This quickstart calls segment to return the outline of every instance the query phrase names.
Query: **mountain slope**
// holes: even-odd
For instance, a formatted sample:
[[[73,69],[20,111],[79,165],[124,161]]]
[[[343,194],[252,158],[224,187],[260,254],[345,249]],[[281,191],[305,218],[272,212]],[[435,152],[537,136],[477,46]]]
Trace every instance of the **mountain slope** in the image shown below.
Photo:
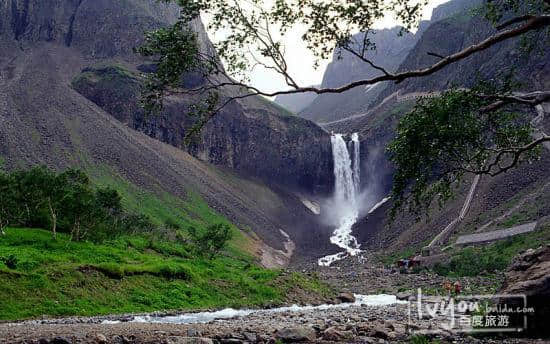
[[[165,25],[175,18],[174,8],[153,1],[123,0],[115,2],[107,0],[90,1],[50,0],[14,0],[0,5],[0,120],[0,154],[9,170],[41,163],[57,169],[75,165],[92,172],[101,169],[144,190],[158,194],[167,193],[187,202],[193,202],[193,195],[199,195],[213,210],[226,217],[241,229],[250,229],[257,234],[248,234],[255,248],[254,253],[264,251],[273,253],[273,249],[263,245],[262,241],[277,249],[284,250],[286,239],[281,230],[287,231],[299,248],[316,246],[311,243],[310,237],[327,236],[313,214],[291,193],[282,188],[270,189],[258,180],[246,179],[229,170],[214,167],[193,157],[182,150],[154,139],[127,126],[110,114],[72,88],[73,80],[85,69],[98,64],[121,65],[132,68],[144,62],[131,51],[142,40],[143,30]],[[297,154],[284,138],[291,131],[279,123],[290,123],[277,114],[259,118],[261,113],[242,113],[243,119],[254,115],[266,131],[274,133],[264,145],[271,149],[278,144],[290,150],[290,157]],[[329,135],[317,127],[319,145],[312,147],[318,152],[330,152]],[[294,173],[299,177],[313,175],[311,186],[320,181],[309,169],[319,171],[317,166],[309,165]],[[254,177],[266,177],[254,172],[253,168],[271,161],[277,162],[278,156],[265,155],[247,172]],[[301,131],[313,125],[300,119],[294,126]],[[251,142],[239,140],[243,153]],[[174,122],[166,130],[178,131]],[[234,167],[224,160],[221,165]],[[303,155],[309,148],[301,146]],[[330,170],[322,175],[331,175]]]

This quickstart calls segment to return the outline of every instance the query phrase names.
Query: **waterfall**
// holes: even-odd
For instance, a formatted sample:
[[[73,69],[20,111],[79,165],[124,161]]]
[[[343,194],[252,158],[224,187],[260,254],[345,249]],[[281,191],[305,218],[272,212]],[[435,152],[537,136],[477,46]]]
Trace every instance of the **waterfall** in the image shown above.
[[[334,231],[330,239],[331,243],[345,250],[345,251],[332,255],[329,255],[319,259],[318,264],[322,266],[329,266],[335,261],[343,259],[348,255],[354,256],[361,252],[360,247],[355,237],[352,236],[352,227],[357,222],[359,215],[358,197],[360,189],[360,158],[359,137],[357,133],[353,133],[351,137],[350,145],[352,146],[353,155],[352,159],[344,138],[343,134],[333,134],[331,137],[334,165],[335,186],[334,191],[334,197],[335,205],[341,210],[339,213],[338,226]]]
[[[353,153],[354,151],[353,160],[353,179],[354,185],[356,189],[356,195],[358,195],[360,191],[360,146],[359,137],[358,133],[353,133],[351,137],[351,141],[353,145]]]

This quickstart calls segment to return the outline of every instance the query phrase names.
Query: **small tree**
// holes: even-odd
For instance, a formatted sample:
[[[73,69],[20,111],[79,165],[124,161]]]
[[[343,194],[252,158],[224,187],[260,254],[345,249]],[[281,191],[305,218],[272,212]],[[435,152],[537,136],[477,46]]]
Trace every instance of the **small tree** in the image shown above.
[[[107,216],[119,216],[122,212],[122,198],[117,190],[107,187],[103,188],[99,188],[96,192],[96,206],[104,210]]]
[[[225,224],[216,224],[208,227],[204,233],[199,233],[195,227],[190,227],[188,230],[192,240],[196,247],[199,254],[206,256],[210,259],[212,259],[225,247],[227,243],[232,237],[232,233],[230,227]]]
[[[24,221],[21,221],[26,225],[43,225],[43,221],[40,219],[41,215],[47,213],[50,219],[51,230],[54,238],[56,237],[57,229],[58,215],[61,199],[63,195],[61,191],[62,182],[57,178],[56,174],[45,167],[35,167],[27,171],[19,171],[12,174],[15,190],[16,202],[21,209]]]
[[[87,175],[80,170],[70,169],[58,176],[62,188],[63,196],[61,199],[61,206],[64,211],[64,214],[71,227],[71,239],[78,241],[83,239],[86,235],[86,231],[81,229],[86,229],[92,226],[97,219],[101,218],[101,214],[98,207],[96,195],[91,187],[90,181]]]

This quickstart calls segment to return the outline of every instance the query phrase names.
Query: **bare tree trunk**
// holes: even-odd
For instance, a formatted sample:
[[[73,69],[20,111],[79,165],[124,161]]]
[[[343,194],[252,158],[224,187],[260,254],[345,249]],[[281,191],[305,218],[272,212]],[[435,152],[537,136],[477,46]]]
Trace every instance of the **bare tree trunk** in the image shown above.
[[[80,241],[80,222],[77,218],[74,223],[71,235],[71,241]]]
[[[6,217],[6,221],[4,224],[3,217],[0,216],[0,235],[3,236],[5,235],[5,233],[4,229],[8,226],[9,222],[8,217]],[[4,214],[5,213],[4,208],[3,206],[0,210],[0,214]]]
[[[56,236],[57,216],[53,209],[51,200],[49,197],[48,202],[49,208],[52,221],[52,228],[53,238],[56,239]]]
[[[30,211],[29,207],[27,203],[25,203],[25,205],[27,216],[25,225],[26,223],[27,225],[30,221]]]

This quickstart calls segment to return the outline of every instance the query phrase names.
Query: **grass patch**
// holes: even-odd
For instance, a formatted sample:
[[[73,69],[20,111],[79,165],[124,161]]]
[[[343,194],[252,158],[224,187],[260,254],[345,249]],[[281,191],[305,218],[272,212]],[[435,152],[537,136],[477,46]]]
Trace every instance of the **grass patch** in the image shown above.
[[[535,232],[519,235],[486,246],[474,247],[468,247],[461,250],[452,255],[448,263],[435,265],[433,270],[440,275],[453,277],[474,276],[492,273],[505,270],[510,264],[513,258],[523,251],[532,248],[537,248],[543,245],[550,243],[550,227],[546,227]]]
[[[415,256],[419,253],[421,249],[429,244],[430,240],[428,240],[416,245],[410,246],[402,250],[397,251],[387,254],[383,254],[378,256],[378,260],[385,265],[394,265],[398,260],[408,258]]]
[[[165,249],[153,249],[149,237],[122,237],[99,244],[87,242],[73,242],[64,234],[59,235],[58,240],[53,240],[48,230],[8,228],[5,236],[0,237],[0,256],[16,255],[18,261],[16,269],[10,269],[0,262],[0,320],[17,320],[43,316],[84,316],[165,310],[184,310],[229,307],[257,307],[283,303],[290,288],[301,288],[310,293],[324,294],[328,289],[317,280],[293,273],[291,279],[282,279],[280,270],[268,270],[255,266],[252,261],[241,257],[222,256],[213,260],[207,260],[199,257],[183,258],[177,243],[159,242],[156,247],[169,247]]]

